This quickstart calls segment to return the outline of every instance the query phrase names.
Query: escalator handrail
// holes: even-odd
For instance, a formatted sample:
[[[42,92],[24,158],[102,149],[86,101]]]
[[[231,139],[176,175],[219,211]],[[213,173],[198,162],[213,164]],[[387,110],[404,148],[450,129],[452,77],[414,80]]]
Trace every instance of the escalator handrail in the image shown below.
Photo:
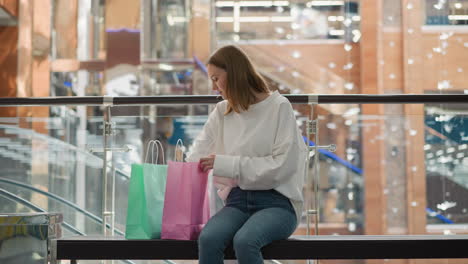
[[[428,207],[426,209],[427,214],[432,215],[433,215],[440,220],[447,224],[454,224],[454,222],[446,217],[440,214]]]
[[[0,195],[9,200],[15,202],[19,203],[28,207],[32,209],[37,212],[47,212],[46,210],[22,198],[5,190],[1,188],[0,189]],[[80,231],[71,225],[65,222],[62,222],[62,225],[74,233],[78,235],[86,235],[86,234]]]
[[[358,175],[362,175],[363,172],[362,169],[357,167],[341,158],[337,155],[329,151],[323,149],[319,149],[319,153],[321,153],[330,158],[336,161],[346,167],[350,169],[354,172],[358,174]],[[309,147],[311,147],[315,146],[315,143],[313,141],[309,140]],[[303,137],[304,141],[307,145],[307,138],[304,136]]]
[[[196,66],[203,72],[205,76],[209,76],[208,75],[207,69],[203,62],[196,56],[194,54],[193,58]]]
[[[86,210],[85,210],[81,208],[77,205],[59,196],[49,192],[47,192],[33,186],[20,182],[2,177],[0,177],[0,182],[1,182],[13,185],[17,187],[19,187],[27,189],[31,191],[39,193],[46,196],[47,197],[69,206],[83,214],[93,220],[98,224],[102,224],[102,219]],[[120,230],[115,228],[115,232],[120,235],[124,235],[124,233]],[[107,224],[107,228],[110,228],[110,224]]]

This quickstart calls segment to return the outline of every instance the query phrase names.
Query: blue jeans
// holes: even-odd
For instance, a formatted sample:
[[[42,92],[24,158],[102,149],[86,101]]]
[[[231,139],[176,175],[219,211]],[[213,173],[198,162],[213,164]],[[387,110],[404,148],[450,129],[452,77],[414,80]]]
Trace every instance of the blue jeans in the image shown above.
[[[260,191],[247,191],[237,188],[232,189],[226,201],[226,206],[224,207],[208,221],[201,233],[198,241],[199,249],[199,264],[222,264],[226,247],[232,243],[239,264],[258,264],[263,263],[263,259],[260,249],[264,246],[276,240],[286,239],[294,232],[297,225],[297,219],[293,208],[288,198],[274,190]]]

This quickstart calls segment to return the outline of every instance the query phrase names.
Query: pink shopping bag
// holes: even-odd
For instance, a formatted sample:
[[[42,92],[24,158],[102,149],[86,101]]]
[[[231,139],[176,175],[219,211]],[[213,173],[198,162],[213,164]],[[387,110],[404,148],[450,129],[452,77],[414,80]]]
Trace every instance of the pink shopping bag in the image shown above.
[[[161,238],[164,239],[190,240],[196,240],[210,216],[208,192],[208,173],[201,170],[198,162],[169,162],[168,165],[167,180],[163,212]]]

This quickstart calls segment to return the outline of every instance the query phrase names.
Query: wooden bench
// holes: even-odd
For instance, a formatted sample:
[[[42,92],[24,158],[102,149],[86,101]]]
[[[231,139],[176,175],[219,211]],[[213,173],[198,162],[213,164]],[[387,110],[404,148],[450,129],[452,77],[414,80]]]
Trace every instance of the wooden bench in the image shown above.
[[[277,241],[266,246],[261,250],[265,259],[288,259],[292,260],[307,259],[416,259],[439,258],[468,258],[468,235],[382,235],[378,236],[360,235],[350,236],[294,236],[287,240]],[[109,237],[85,236],[83,237],[69,237],[53,240],[51,253],[52,260],[71,260],[72,264],[79,260],[141,260],[145,259],[164,260],[198,259],[197,241],[157,240],[127,240],[123,238]],[[231,246],[225,253],[226,259],[235,259],[234,251]]]

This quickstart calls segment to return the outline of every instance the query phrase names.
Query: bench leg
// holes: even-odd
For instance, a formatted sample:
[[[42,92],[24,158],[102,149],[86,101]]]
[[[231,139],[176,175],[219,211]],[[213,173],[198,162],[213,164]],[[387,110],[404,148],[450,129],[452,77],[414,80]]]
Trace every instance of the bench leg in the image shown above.
[[[49,256],[48,256],[50,264],[56,264],[58,263],[56,257],[56,248],[57,248],[56,244],[56,240],[55,239],[51,239],[49,243]]]

